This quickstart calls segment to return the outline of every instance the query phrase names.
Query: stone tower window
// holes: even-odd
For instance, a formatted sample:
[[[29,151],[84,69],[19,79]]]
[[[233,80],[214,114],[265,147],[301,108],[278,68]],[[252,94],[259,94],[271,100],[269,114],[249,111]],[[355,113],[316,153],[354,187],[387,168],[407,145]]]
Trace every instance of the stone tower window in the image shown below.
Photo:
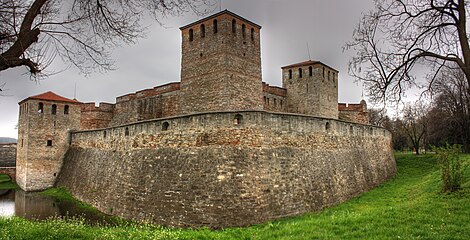
[[[330,124],[328,121],[325,125],[326,132],[327,130],[328,132],[331,128]]]
[[[38,113],[43,113],[44,109],[44,106],[42,102],[41,101],[38,105]]]
[[[275,98],[274,99],[274,103],[273,104],[275,108],[276,106],[277,102]]]
[[[233,121],[234,125],[238,125],[242,124],[243,116],[241,114],[237,114],[237,116],[236,114]]]
[[[280,106],[282,109],[283,105],[283,100],[280,100]]]
[[[244,24],[242,24],[242,35],[244,39],[246,36],[246,25]]]
[[[325,68],[323,66],[323,79],[325,76]]]
[[[330,71],[328,71],[328,80],[330,80]]]
[[[289,79],[292,79],[292,70],[290,68],[289,73]]]
[[[267,100],[266,97],[267,96],[264,96],[263,98],[264,100],[265,105]]]
[[[70,106],[66,105],[64,107],[64,114],[67,115],[69,114],[69,107]]]
[[[107,136],[107,132],[105,130],[103,133],[103,138],[106,138]]]
[[[203,24],[201,24],[200,28],[201,34],[201,38],[204,38],[205,36],[205,25]]]
[[[353,126],[350,126],[350,127],[349,131],[352,136],[353,133]]]
[[[312,76],[313,74],[313,69],[311,65],[309,68],[309,76]]]
[[[254,28],[251,28],[251,40],[254,41]]]
[[[164,122],[162,125],[162,131],[167,131],[169,128],[169,123],[168,122]]]
[[[53,146],[52,141],[53,140],[47,140],[47,142],[46,146],[51,147]]]
[[[303,74],[302,68],[300,68],[298,69],[299,73],[299,78],[302,78],[302,72]]]
[[[129,129],[127,126],[125,129],[125,136],[129,136]]]
[[[218,23],[217,19],[214,19],[213,22],[213,32],[216,33],[218,32]]]
[[[52,115],[56,115],[57,111],[57,105],[53,104],[52,106],[51,113]]]
[[[234,18],[232,21],[232,32],[235,33],[236,33],[236,21]]]
[[[193,29],[190,29],[189,32],[189,41],[192,42],[194,37],[193,35],[194,33],[193,34]]]

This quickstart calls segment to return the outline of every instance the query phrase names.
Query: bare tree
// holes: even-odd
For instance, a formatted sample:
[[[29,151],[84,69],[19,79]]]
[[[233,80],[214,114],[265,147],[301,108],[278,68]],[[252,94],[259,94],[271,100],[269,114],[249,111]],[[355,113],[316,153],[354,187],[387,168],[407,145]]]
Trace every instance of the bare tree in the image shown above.
[[[464,75],[460,69],[445,69],[436,79],[433,85],[433,91],[436,96],[433,100],[432,104],[433,106],[431,110],[428,114],[430,135],[430,139],[434,145],[441,145],[447,142],[453,144],[462,144],[464,152],[470,152],[470,95],[467,90],[469,87]]]
[[[470,49],[467,32],[467,19],[468,3],[464,0],[375,0],[375,9],[365,14],[355,29],[352,40],[344,47],[357,53],[349,62],[349,70],[351,75],[364,82],[371,100],[378,102],[399,102],[406,90],[412,87],[418,87],[427,90],[443,67],[450,62],[455,63],[464,73],[468,84],[470,80]],[[421,82],[416,79],[413,70],[419,65],[428,67],[429,82]]]
[[[413,105],[407,104],[403,110],[403,114],[402,125],[404,131],[409,138],[409,139],[418,156],[420,153],[420,148],[423,144],[424,139],[426,135],[427,129],[427,121],[426,117],[427,113],[427,107],[423,104],[420,101]]]
[[[143,21],[146,16],[152,16],[157,20],[170,15],[178,15],[188,11],[193,11],[200,14],[206,13],[208,6],[212,6],[215,0],[150,0],[128,1],[98,0],[75,0],[71,1],[49,0],[0,0],[0,71],[21,66],[25,66],[33,76],[43,71],[57,56],[74,66],[84,73],[88,73],[94,70],[105,71],[113,68],[113,62],[110,58],[110,53],[114,48],[123,44],[133,43],[136,39],[143,36],[145,28]]]

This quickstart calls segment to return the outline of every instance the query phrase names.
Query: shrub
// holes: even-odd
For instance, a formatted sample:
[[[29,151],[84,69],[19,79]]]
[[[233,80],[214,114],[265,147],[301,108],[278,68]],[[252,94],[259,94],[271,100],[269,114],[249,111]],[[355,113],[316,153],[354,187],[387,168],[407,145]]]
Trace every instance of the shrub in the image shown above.
[[[441,168],[442,188],[442,192],[452,192],[460,190],[463,179],[462,159],[460,158],[461,150],[461,145],[455,144],[451,146],[447,143],[444,147],[433,147],[433,149],[436,153],[437,158]]]

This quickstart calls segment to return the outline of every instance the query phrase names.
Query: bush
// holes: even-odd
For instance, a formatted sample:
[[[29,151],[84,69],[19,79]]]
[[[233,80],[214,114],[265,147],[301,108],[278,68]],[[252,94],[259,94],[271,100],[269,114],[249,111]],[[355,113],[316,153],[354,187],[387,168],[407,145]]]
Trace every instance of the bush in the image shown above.
[[[452,192],[460,190],[463,179],[463,175],[462,162],[460,155],[462,151],[461,145],[455,144],[451,146],[447,143],[444,147],[433,147],[433,149],[436,153],[437,158],[441,168],[442,188],[442,192]]]

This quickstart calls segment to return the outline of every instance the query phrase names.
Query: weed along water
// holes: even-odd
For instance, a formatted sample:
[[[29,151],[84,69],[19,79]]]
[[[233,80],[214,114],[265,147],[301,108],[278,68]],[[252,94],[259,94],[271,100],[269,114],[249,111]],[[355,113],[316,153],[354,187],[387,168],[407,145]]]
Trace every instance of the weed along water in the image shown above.
[[[96,210],[82,206],[78,203],[72,200],[62,199],[59,197],[49,196],[49,192],[44,193],[34,192],[27,192],[17,189],[5,189],[0,191],[0,217],[7,217],[18,216],[30,220],[44,220],[53,218],[74,219],[82,219],[91,225],[98,224],[102,225],[109,224],[113,225],[115,221],[113,218],[98,212]],[[61,192],[61,189],[55,189],[50,191]]]

